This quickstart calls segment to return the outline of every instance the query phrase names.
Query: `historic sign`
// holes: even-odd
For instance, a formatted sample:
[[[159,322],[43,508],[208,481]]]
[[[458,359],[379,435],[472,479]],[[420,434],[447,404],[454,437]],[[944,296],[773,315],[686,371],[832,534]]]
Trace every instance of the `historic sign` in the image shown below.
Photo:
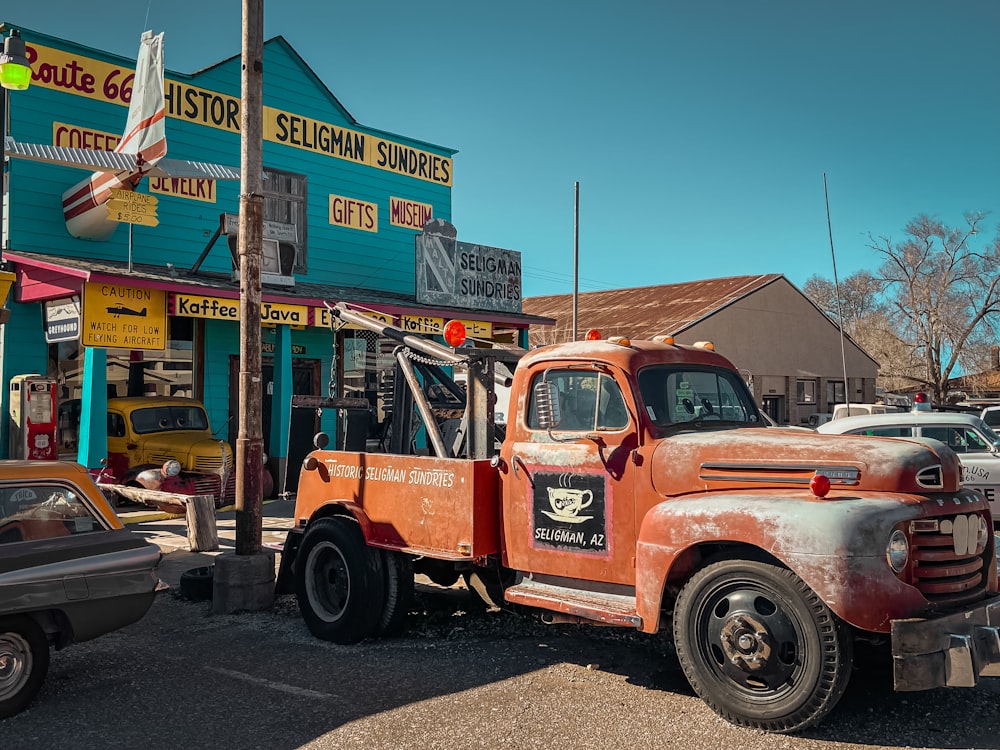
[[[456,241],[454,226],[442,220],[432,219],[425,227],[424,232],[416,236],[416,297],[420,303],[520,313],[521,309],[521,252]]]

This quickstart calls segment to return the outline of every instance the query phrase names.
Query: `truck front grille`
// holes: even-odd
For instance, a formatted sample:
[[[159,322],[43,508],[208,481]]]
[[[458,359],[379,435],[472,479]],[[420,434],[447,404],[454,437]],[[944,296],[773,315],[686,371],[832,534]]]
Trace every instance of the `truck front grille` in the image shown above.
[[[195,478],[192,483],[196,491],[194,494],[214,496],[216,507],[220,506],[220,498],[221,478],[210,474],[206,474]]]
[[[960,606],[983,598],[985,594],[987,557],[991,548],[989,544],[977,553],[977,533],[982,515],[976,513],[953,515],[915,521],[911,527],[911,548],[914,564],[913,570],[914,584],[927,600],[943,607]]]

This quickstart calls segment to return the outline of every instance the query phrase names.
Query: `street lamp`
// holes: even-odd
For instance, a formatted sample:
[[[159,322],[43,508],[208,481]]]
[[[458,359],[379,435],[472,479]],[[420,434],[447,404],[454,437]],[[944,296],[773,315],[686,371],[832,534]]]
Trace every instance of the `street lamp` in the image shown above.
[[[0,57],[0,84],[3,88],[13,90],[26,90],[29,86],[32,73],[29,60],[26,55],[26,47],[24,42],[20,37],[19,30],[11,30],[10,34],[4,41],[4,50]]]
[[[6,193],[5,187],[6,161],[5,147],[6,131],[6,117],[8,102],[8,90],[26,90],[30,84],[31,72],[30,63],[26,55],[26,48],[18,30],[12,30],[4,41],[3,52],[0,56],[0,89],[2,93],[0,100],[0,324],[6,323],[11,313],[5,304],[14,280],[14,275],[6,270],[3,254],[6,248],[6,234],[4,230],[3,206]]]
[[[7,129],[6,118],[8,103],[8,90],[24,90],[29,87],[32,73],[29,60],[26,55],[26,48],[18,30],[13,29],[4,40],[3,52],[0,56],[0,86],[2,86],[2,100],[0,100],[0,175],[6,175],[6,165],[5,142]],[[3,253],[6,248],[6,233],[4,232],[3,195],[0,195],[0,264],[3,260]],[[0,305],[5,304],[5,299],[1,299]]]

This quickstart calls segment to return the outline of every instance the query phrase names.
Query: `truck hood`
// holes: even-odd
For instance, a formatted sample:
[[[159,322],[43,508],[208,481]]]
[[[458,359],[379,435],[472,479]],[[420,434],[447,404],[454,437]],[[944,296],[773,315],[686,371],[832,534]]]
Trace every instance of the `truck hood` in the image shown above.
[[[662,440],[652,453],[652,475],[655,489],[663,495],[674,496],[703,491],[740,488],[761,489],[772,487],[808,489],[810,481],[816,473],[828,475],[834,492],[859,490],[904,493],[955,492],[960,486],[961,472],[957,454],[938,442],[846,435],[829,435],[777,428],[749,428],[680,433]]]
[[[203,470],[214,471],[222,468],[228,448],[221,445],[219,440],[182,431],[178,431],[144,438],[142,445],[145,463],[160,464],[169,459],[179,460],[185,470]]]

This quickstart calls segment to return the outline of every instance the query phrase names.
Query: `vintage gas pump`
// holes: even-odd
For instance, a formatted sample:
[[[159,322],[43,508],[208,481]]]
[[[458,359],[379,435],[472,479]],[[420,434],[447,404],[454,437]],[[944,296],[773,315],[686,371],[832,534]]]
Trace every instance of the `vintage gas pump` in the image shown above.
[[[35,374],[25,374],[12,377],[9,386],[9,433],[10,457],[34,460],[58,460],[56,384],[54,379]]]

